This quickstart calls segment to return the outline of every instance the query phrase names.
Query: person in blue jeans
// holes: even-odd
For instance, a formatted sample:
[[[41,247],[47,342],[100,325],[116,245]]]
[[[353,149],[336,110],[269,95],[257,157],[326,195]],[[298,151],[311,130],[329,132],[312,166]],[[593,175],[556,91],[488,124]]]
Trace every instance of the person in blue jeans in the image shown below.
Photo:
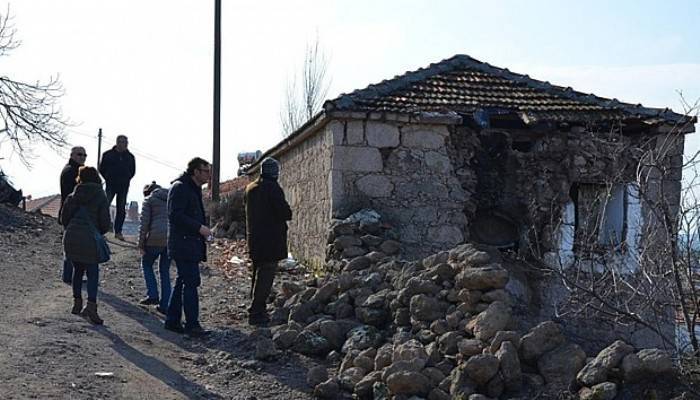
[[[99,262],[98,247],[96,235],[104,235],[110,227],[109,205],[99,177],[98,171],[92,167],[81,166],[78,171],[77,184],[73,192],[66,197],[60,216],[60,222],[65,228],[63,239],[63,245],[66,258],[72,262],[73,268],[72,284],[74,301],[71,313],[81,315],[93,323],[100,325],[104,322],[97,313],[97,295],[99,276]],[[81,310],[83,304],[81,291],[83,277],[87,273],[87,287],[88,301],[86,307]]]
[[[146,288],[146,297],[139,302],[144,305],[158,305],[156,309],[162,314],[166,313],[171,293],[170,270],[170,260],[167,249],[167,234],[168,226],[167,203],[168,190],[162,188],[154,182],[145,186],[143,192],[145,198],[142,207],[138,244],[142,259],[142,266]],[[159,270],[161,291],[159,297],[158,286],[153,267],[155,260],[159,258]]]
[[[167,204],[168,210],[168,251],[176,265],[177,276],[170,300],[164,325],[165,329],[180,333],[184,333],[191,337],[200,337],[209,333],[199,324],[199,309],[198,288],[201,282],[200,277],[199,263],[206,260],[206,242],[211,234],[210,230],[206,225],[206,218],[202,198],[201,186],[209,181],[211,172],[210,163],[200,158],[196,157],[189,162],[185,173],[175,180],[169,192]],[[181,324],[183,310],[185,315],[185,326]]]

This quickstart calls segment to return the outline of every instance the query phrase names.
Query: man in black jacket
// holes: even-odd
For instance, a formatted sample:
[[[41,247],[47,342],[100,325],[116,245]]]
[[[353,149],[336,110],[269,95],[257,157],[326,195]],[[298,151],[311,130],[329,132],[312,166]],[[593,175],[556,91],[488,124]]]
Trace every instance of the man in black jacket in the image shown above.
[[[277,181],[279,174],[279,164],[274,158],[266,158],[261,165],[260,177],[246,187],[245,195],[247,242],[250,256],[253,263],[253,270],[251,294],[252,300],[249,310],[249,324],[258,325],[267,323],[269,319],[266,309],[266,301],[271,291],[278,262],[288,257],[287,246],[287,221],[292,220],[292,211],[285,198],[284,193]]]
[[[211,171],[209,162],[197,157],[189,162],[185,173],[175,180],[169,191],[167,204],[168,212],[168,253],[175,262],[177,271],[177,276],[168,307],[165,323],[166,329],[194,337],[199,337],[208,333],[199,325],[199,313],[198,288],[200,281],[199,261],[206,261],[206,242],[211,234],[210,230],[206,225],[206,218],[202,198],[201,186],[209,181]],[[185,326],[180,325],[183,311],[185,315]]]
[[[126,213],[125,210],[127,197],[130,181],[135,174],[135,158],[128,150],[128,138],[123,135],[117,136],[116,144],[112,149],[107,151],[102,155],[102,159],[99,166],[99,170],[106,182],[106,194],[110,205],[116,195],[116,214],[114,224],[114,232],[116,238],[123,240],[122,229]]]
[[[80,166],[84,165],[87,155],[85,149],[79,146],[76,146],[71,149],[70,157],[67,164],[64,167],[60,175],[60,181],[61,199],[59,211],[59,222],[63,207],[63,203],[68,195],[73,192],[76,184],[76,179],[78,175],[78,170]],[[62,279],[64,283],[72,284],[73,266],[70,260],[64,257]]]

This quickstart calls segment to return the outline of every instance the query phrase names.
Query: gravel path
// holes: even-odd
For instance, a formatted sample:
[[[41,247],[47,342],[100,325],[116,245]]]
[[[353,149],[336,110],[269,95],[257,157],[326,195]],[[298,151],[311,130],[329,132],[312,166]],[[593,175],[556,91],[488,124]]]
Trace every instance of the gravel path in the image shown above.
[[[132,241],[119,242],[108,236],[114,253],[112,260],[100,267],[99,311],[105,322],[105,326],[95,327],[80,317],[69,314],[72,303],[70,287],[60,282],[61,257],[60,228],[52,218],[13,214],[12,225],[0,223],[0,328],[0,399],[312,399],[305,378],[306,370],[317,362],[291,353],[283,353],[271,362],[254,360],[254,342],[250,337],[251,329],[244,323],[249,281],[243,264],[237,274],[206,266],[202,270],[201,303],[202,324],[214,332],[204,340],[189,339],[163,329],[161,317],[154,309],[140,306],[138,302],[145,292],[137,251]],[[217,249],[213,248],[209,256],[216,258]],[[9,212],[6,208],[0,208],[0,214]],[[3,222],[11,221],[5,214]]]

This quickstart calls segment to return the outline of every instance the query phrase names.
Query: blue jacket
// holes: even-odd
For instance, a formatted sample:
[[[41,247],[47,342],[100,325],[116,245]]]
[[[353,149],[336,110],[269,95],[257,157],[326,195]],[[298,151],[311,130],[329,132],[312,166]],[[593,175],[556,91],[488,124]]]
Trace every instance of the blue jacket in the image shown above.
[[[189,175],[184,174],[175,180],[169,191],[167,203],[168,215],[168,251],[171,259],[193,262],[206,261],[206,239],[199,234],[199,230],[202,225],[206,225],[206,218],[202,198],[201,188],[197,186]]]

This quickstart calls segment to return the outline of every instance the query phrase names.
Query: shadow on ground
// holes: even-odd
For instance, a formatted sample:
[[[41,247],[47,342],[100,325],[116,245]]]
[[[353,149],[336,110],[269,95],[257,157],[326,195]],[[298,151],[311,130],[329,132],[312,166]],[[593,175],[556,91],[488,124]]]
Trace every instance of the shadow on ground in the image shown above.
[[[95,327],[94,330],[108,338],[112,342],[112,346],[117,353],[137,367],[190,399],[221,399],[221,397],[215,394],[210,392],[202,386],[190,381],[166,364],[154,357],[146,355],[128,344],[115,333],[104,327]]]
[[[176,333],[165,330],[163,326],[163,322],[154,315],[148,312],[140,307],[111,294],[106,292],[100,292],[100,300],[114,308],[115,311],[134,320],[144,327],[148,332],[161,339],[174,344],[190,352],[201,352],[204,350],[197,348],[190,346],[183,340],[183,336]]]

